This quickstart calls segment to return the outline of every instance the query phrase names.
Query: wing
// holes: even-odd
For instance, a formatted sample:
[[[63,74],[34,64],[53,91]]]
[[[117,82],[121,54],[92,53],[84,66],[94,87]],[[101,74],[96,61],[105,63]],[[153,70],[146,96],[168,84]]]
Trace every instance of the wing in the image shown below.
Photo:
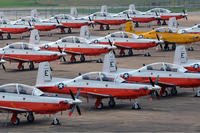
[[[31,60],[28,60],[20,58],[8,57],[4,57],[4,60],[16,62],[29,62]]]
[[[2,106],[0,106],[0,110],[4,111],[8,111],[12,112],[13,111],[22,112],[26,112],[29,111],[24,109],[18,108],[14,108]]]
[[[157,85],[164,88],[169,87],[176,87],[176,85],[163,82],[158,82]]]
[[[113,97],[111,95],[103,94],[90,92],[81,92],[81,95],[85,97],[89,97],[98,98],[106,98]]]

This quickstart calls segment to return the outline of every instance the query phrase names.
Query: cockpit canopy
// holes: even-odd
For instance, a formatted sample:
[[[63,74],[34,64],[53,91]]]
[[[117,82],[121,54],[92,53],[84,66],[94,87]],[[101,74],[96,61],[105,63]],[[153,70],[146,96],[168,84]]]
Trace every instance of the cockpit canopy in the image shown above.
[[[40,96],[44,94],[43,92],[38,89],[34,87],[22,84],[14,83],[12,84],[8,84],[0,86],[0,93],[9,93],[18,94],[22,94],[36,96]]]
[[[111,15],[105,12],[97,12],[92,14],[89,16],[96,17],[110,17]]]
[[[155,63],[147,65],[139,69],[139,71],[150,71],[148,70],[152,71],[150,70],[157,71],[163,71],[178,72],[186,72],[187,71],[184,67],[177,65],[169,63],[161,62],[157,63]]]
[[[15,42],[17,43],[13,43],[5,47],[12,49],[17,49],[30,50],[35,50],[35,47],[34,46],[24,42]]]
[[[89,72],[91,73],[87,73],[82,75],[78,77],[77,78],[77,79],[82,80],[87,80],[98,81],[113,82],[117,82],[121,83],[125,81],[124,79],[119,76],[110,75],[102,72]]]
[[[58,41],[58,42],[65,43],[76,43],[83,44],[87,43],[87,40],[84,38],[73,36],[67,36],[69,37],[65,37],[59,40]]]
[[[53,18],[55,19],[62,20],[73,20],[75,18],[73,16],[65,14],[59,14],[57,16],[56,14]]]
[[[172,33],[176,33],[177,31],[177,29],[176,28],[168,27],[161,27],[154,30],[157,32],[161,32]]]
[[[154,8],[152,9],[147,11],[147,13],[157,13],[155,12],[160,13],[171,13],[171,11],[167,9],[161,8]]]
[[[118,38],[137,38],[139,37],[135,34],[130,33],[121,31],[117,32],[115,32],[108,35],[108,36]]]

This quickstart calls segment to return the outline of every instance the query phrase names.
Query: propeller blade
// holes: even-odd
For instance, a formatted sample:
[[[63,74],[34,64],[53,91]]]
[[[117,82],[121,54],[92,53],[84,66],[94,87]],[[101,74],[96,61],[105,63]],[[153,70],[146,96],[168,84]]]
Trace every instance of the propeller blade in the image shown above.
[[[58,44],[58,49],[61,54],[62,54],[63,51],[62,50]]]
[[[91,21],[93,20],[89,17],[91,16],[88,17],[89,21]]]
[[[60,24],[59,20],[56,18],[55,18],[57,23]]]
[[[4,63],[3,65],[2,63],[2,67],[5,72],[6,70]]]
[[[76,108],[79,115],[81,115],[81,111],[79,106],[77,105],[76,104]]]
[[[29,26],[31,27],[32,26],[29,20],[28,22]]]
[[[159,93],[157,92],[159,91],[155,91],[155,93],[158,100],[160,97]]]
[[[159,75],[156,77],[155,84],[156,85],[158,85]]]
[[[72,91],[71,92],[71,88],[69,91],[71,96],[74,101],[75,99],[75,97]]]
[[[126,14],[128,19],[130,19],[130,17],[128,13]]]
[[[110,45],[111,47],[112,45],[112,43],[110,39],[108,39],[108,41]]]
[[[72,115],[75,108],[75,105],[73,105],[73,106],[69,112],[69,114],[67,115],[71,116]]]
[[[186,14],[186,12],[187,11],[183,10],[183,14]]]
[[[160,41],[160,36],[159,38],[158,34],[156,34],[157,40]]]
[[[63,61],[66,62],[67,62],[65,57],[63,55],[62,57]]]
[[[155,84],[152,79],[153,78],[149,77],[150,84],[151,84],[154,88]]]

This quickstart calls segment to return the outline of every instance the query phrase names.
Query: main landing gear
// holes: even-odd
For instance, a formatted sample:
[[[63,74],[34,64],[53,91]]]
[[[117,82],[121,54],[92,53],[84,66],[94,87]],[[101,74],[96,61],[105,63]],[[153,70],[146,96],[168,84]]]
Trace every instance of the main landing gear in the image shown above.
[[[102,99],[101,98],[97,98],[95,104],[95,108],[98,109],[102,109],[104,106],[102,102]],[[108,104],[110,108],[114,108],[116,105],[115,101],[113,97],[110,97],[110,101],[109,99]]]
[[[64,28],[62,26],[60,29],[61,34],[65,34],[66,32]]]
[[[141,108],[138,102],[136,101],[138,100],[134,100],[133,104],[132,105],[132,109],[137,110],[141,109]]]
[[[165,42],[164,49],[164,51],[169,51],[170,50],[169,43]],[[174,51],[176,48],[176,44],[172,44],[171,49],[172,50]],[[163,50],[163,49],[162,48],[162,50]]]
[[[30,70],[32,70],[36,67],[34,67],[34,63],[32,62],[30,62],[29,67]]]
[[[11,119],[11,123],[14,125],[19,125],[20,121],[21,120],[17,117],[17,113],[13,113]],[[33,113],[31,112],[29,112],[27,116],[26,114],[27,120],[27,121],[31,123],[34,122],[35,119]]]
[[[18,66],[18,70],[24,70],[24,66],[22,62],[19,62]]]
[[[70,62],[73,63],[77,62],[76,61],[75,55],[72,54],[70,58]],[[84,55],[80,55],[80,62],[85,62],[85,56]]]
[[[11,39],[11,34],[9,33],[8,32],[7,39]]]
[[[176,87],[166,87],[168,88],[161,89],[160,94],[160,96],[164,97],[171,96],[169,95],[173,96],[177,95],[178,91],[177,91]]]
[[[60,125],[60,124],[59,120],[55,117],[55,114],[52,122],[51,125]]]

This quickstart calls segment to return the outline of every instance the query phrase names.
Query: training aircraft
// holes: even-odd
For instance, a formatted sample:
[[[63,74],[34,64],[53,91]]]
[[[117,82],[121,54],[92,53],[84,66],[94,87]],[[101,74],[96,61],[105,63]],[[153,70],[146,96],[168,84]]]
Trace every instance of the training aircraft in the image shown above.
[[[109,107],[113,107],[116,105],[115,102],[115,98],[120,99],[136,99],[143,96],[147,96],[151,94],[151,93],[160,89],[160,87],[152,83],[152,85],[148,84],[138,84],[126,83],[125,80],[118,76],[116,76],[112,74],[108,74],[105,72],[91,72],[84,74],[72,79],[60,78],[56,78],[52,77],[51,70],[48,62],[44,62],[39,64],[38,74],[36,83],[36,87],[40,89],[45,92],[54,93],[59,93],[63,94],[70,93],[69,89],[71,89],[73,93],[77,93],[77,89],[78,90],[80,91],[80,95],[87,98],[94,98],[96,99],[95,106],[97,108],[103,108],[103,106],[102,99],[106,98],[110,99],[108,103]],[[134,102],[132,108],[135,109],[140,109],[140,108],[138,101]],[[114,65],[111,69],[116,69]]]
[[[106,30],[110,30],[110,25],[121,25],[127,22],[128,21],[132,20],[126,16],[124,17],[112,16],[114,15],[107,12],[107,8],[106,6],[102,6],[101,9],[101,11],[100,12],[96,12],[87,16],[83,17],[80,18],[84,20],[85,20],[89,21],[88,20],[92,23],[100,25],[100,30],[104,30],[104,25],[106,25]],[[93,27],[93,24],[92,25]]]
[[[180,33],[189,34],[187,33],[192,34],[200,34],[200,24],[197,24],[191,27],[180,27],[179,31]]]
[[[131,18],[134,23],[135,23],[135,27],[139,27],[139,23],[147,23],[158,20],[159,19],[161,18],[155,14],[145,14],[135,9],[135,5],[133,4],[131,4],[130,3],[129,8],[128,10],[125,10],[119,13],[112,15],[116,17],[116,16],[119,17],[126,17]]]
[[[128,54],[129,56],[133,55],[133,51],[131,50],[146,50],[150,48],[155,47],[158,45],[162,45],[164,42],[162,40],[150,39],[146,39],[142,38],[139,36],[135,34],[128,32],[119,31],[110,34],[104,37],[100,37],[96,39],[91,40],[91,42],[97,43],[100,44],[108,44],[108,45],[112,43],[113,44],[119,49],[120,49],[120,56],[124,56],[125,55],[125,51],[124,50],[128,49]],[[144,52],[144,56],[151,56],[149,52],[145,53]]]
[[[69,14],[59,14],[55,15],[52,17],[48,19],[42,21],[44,22],[48,22],[57,23],[61,25],[59,26],[57,26],[61,29],[61,33],[65,33],[65,28],[68,28],[68,33],[71,33],[72,32],[71,29],[76,28],[81,28],[83,26],[91,24],[91,23],[93,23],[88,20],[84,20],[80,18],[77,18],[77,12],[76,8],[71,8],[71,12],[70,16]]]
[[[35,46],[34,42],[33,44],[32,41],[33,39],[31,38],[37,39],[37,37],[32,35],[38,34],[38,31],[36,30],[32,30],[31,33],[30,39],[29,43],[22,42],[18,42],[10,44],[0,49],[0,59],[2,59],[11,62],[18,62],[18,68],[19,70],[23,70],[24,68],[23,63],[30,63],[29,65],[29,69],[32,70],[34,69],[34,63],[38,63],[46,61],[52,61],[57,60],[66,55],[67,54],[57,52],[45,51],[41,51],[39,47]]]
[[[160,92],[160,95],[163,96],[168,96],[169,94],[174,95],[178,94],[177,93],[177,87],[190,88],[199,87],[200,85],[200,75],[197,73],[189,73],[184,67],[177,65],[169,63],[163,62],[156,62],[158,63],[154,63],[147,65],[143,66],[142,68],[136,69],[131,69],[119,68],[114,71],[110,71],[110,69],[108,66],[107,71],[107,72],[112,74],[112,73],[122,77],[128,82],[131,82],[136,83],[134,82],[143,83],[147,83],[149,82],[149,78],[153,81],[162,88]],[[113,62],[109,62],[114,66],[116,66],[116,62],[112,61]]]
[[[80,55],[80,61],[83,62],[85,61],[85,56],[95,56],[100,55],[106,53],[107,53],[111,50],[116,49],[116,47],[111,45],[105,45],[90,43],[84,38],[76,36],[69,36],[60,39],[54,42],[45,43],[38,46],[42,49],[45,50],[55,51],[59,51],[60,53],[64,53],[63,52],[71,55],[70,62],[76,62],[76,58],[75,57],[76,55]],[[87,28],[83,26],[82,26],[80,34],[85,34],[82,29]],[[63,59],[65,60],[64,57]]]
[[[3,34],[7,34],[7,39],[11,39],[11,34],[21,34],[29,31],[33,28],[32,27],[24,25],[17,25],[13,24],[9,21],[3,20],[5,19],[0,19],[0,40],[3,40]]]
[[[17,125],[20,123],[20,119],[16,115],[25,113],[27,118],[27,121],[31,123],[35,120],[34,116],[34,112],[36,114],[53,114],[54,116],[52,123],[54,125],[59,125],[60,123],[58,119],[56,118],[55,114],[62,111],[70,110],[69,115],[73,113],[75,106],[80,116],[81,114],[79,106],[80,102],[82,101],[78,99],[78,95],[74,96],[72,92],[70,93],[72,98],[61,98],[53,96],[48,95],[44,93],[40,90],[32,86],[30,86],[22,84],[15,83],[11,83],[9,84],[1,85],[0,88],[0,110],[5,112],[12,113],[11,122],[13,125]]]
[[[154,8],[152,9],[151,9],[145,12],[142,13],[145,14],[155,14],[161,17],[160,18],[162,21],[163,19],[163,24],[161,25],[166,25],[166,21],[170,19],[171,18],[175,17],[178,21],[178,19],[186,18],[187,21],[187,19],[188,13],[187,15],[185,10],[183,10],[183,13],[175,13],[167,9],[161,8]]]
[[[172,50],[175,50],[176,44],[187,44],[189,45],[193,43],[198,42],[200,41],[200,35],[196,34],[187,34],[179,33],[177,28],[171,27],[169,24],[169,27],[162,27],[154,29],[150,31],[142,31],[144,32],[138,31],[140,32],[134,31],[134,30],[132,22],[127,22],[125,26],[125,31],[128,32],[134,33],[144,38],[159,39],[163,40],[165,44],[164,49],[165,50],[169,50],[169,44],[172,44]],[[163,47],[160,48],[163,49]]]
[[[176,47],[174,58],[174,62],[172,63],[183,66],[185,68],[189,71],[194,72],[200,72],[200,60],[188,59],[187,53],[185,47],[186,46],[180,46]]]

